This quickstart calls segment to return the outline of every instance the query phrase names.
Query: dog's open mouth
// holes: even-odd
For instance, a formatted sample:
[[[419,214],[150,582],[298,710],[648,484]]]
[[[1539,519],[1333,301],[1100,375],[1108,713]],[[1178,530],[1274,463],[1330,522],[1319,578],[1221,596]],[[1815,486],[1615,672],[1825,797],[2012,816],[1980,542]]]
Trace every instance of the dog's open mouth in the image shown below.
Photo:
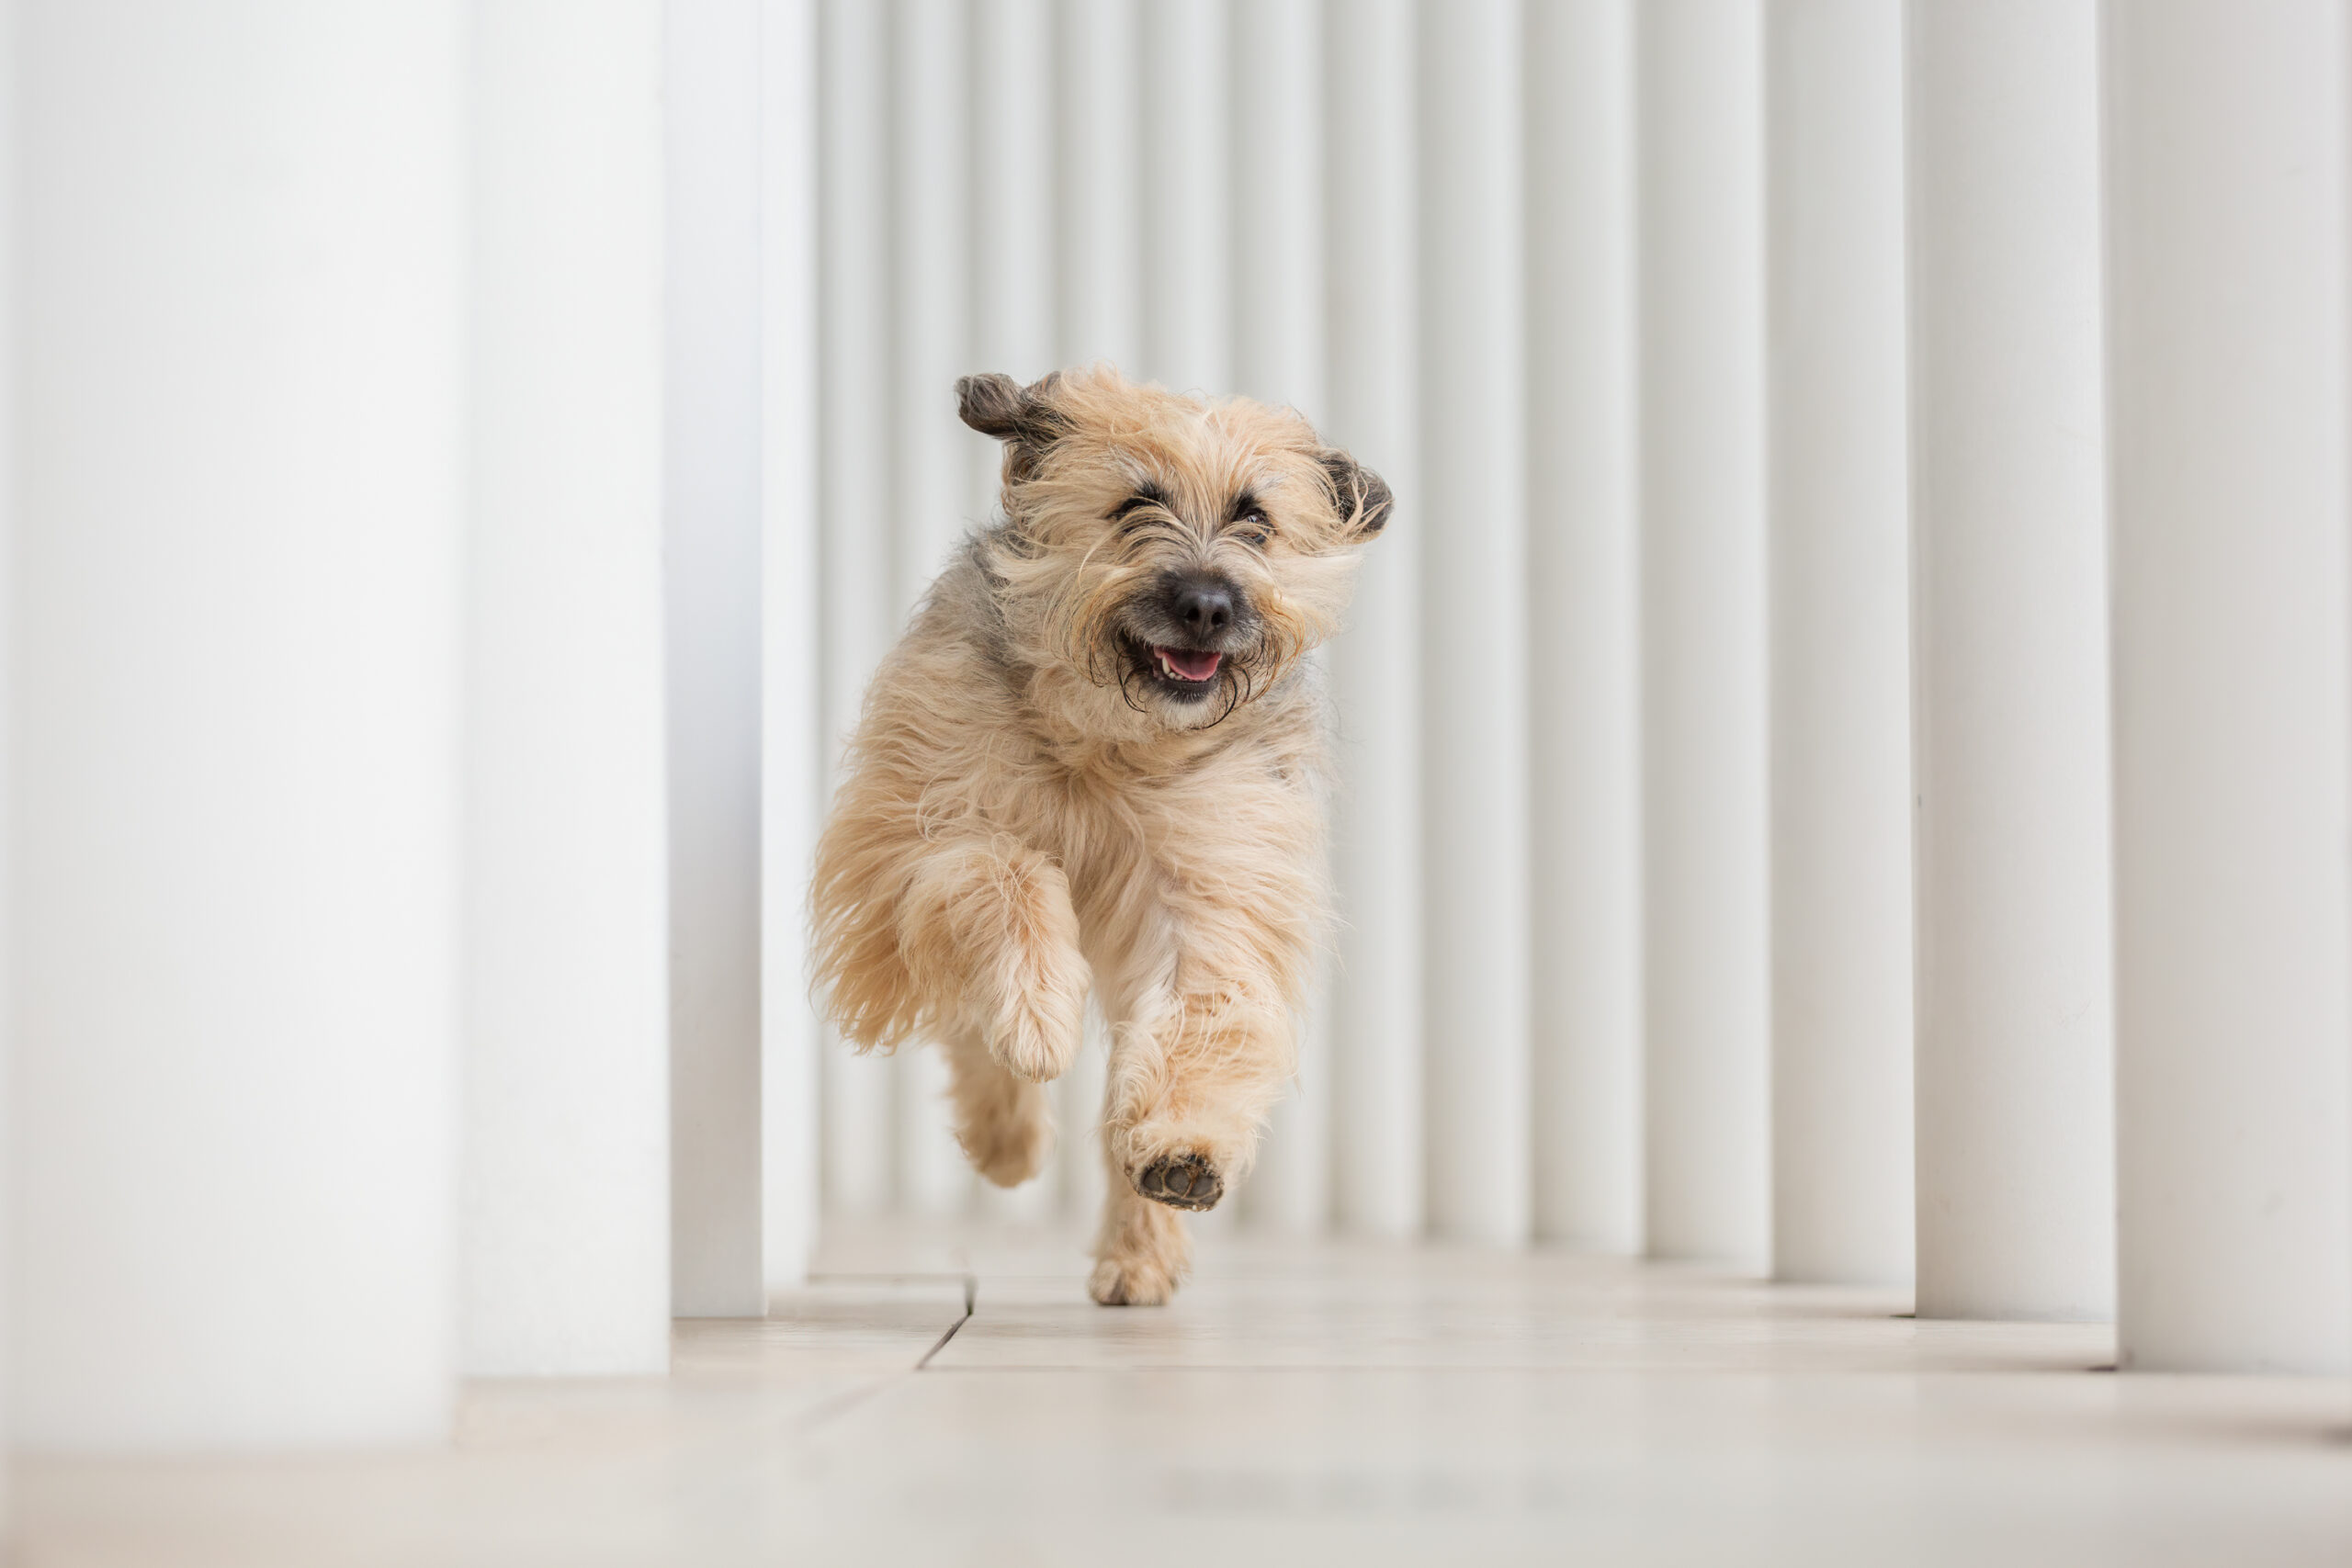
[[[1222,659],[1220,652],[1182,649],[1154,644],[1149,649],[1159,672],[1166,679],[1187,684],[1207,684],[1215,680]]]
[[[1220,691],[1232,672],[1224,651],[1148,642],[1138,637],[1122,634],[1121,640],[1132,680],[1164,697],[1186,705]]]

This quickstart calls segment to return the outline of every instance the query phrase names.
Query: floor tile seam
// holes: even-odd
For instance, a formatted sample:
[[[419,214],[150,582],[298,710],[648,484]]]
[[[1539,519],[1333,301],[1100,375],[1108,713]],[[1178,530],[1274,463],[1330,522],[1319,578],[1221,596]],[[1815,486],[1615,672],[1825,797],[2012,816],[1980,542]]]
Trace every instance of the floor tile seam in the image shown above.
[[[912,1371],[918,1372],[925,1371],[952,1340],[965,1325],[972,1320],[976,1310],[978,1292],[978,1276],[967,1272],[961,1278],[963,1292],[963,1313],[942,1335],[916,1363]]]

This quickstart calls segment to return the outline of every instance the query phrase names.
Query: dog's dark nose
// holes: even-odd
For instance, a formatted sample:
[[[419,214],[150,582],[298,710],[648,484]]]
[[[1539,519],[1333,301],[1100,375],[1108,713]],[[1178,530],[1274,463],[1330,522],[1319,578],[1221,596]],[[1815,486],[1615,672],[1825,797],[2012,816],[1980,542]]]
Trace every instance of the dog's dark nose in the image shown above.
[[[1229,586],[1212,579],[1195,579],[1181,584],[1175,592],[1173,607],[1177,617],[1192,636],[1201,638],[1214,637],[1232,623],[1235,614],[1234,595]]]

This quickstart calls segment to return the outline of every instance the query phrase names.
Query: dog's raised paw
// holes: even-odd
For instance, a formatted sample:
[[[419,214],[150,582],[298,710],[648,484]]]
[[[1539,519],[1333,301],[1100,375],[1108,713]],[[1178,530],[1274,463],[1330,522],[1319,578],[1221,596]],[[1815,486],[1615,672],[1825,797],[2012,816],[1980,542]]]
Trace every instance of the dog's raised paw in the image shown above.
[[[1223,1196],[1222,1177],[1207,1160],[1195,1153],[1180,1153],[1162,1157],[1147,1167],[1133,1181],[1139,1196],[1180,1210],[1204,1211],[1214,1208]]]

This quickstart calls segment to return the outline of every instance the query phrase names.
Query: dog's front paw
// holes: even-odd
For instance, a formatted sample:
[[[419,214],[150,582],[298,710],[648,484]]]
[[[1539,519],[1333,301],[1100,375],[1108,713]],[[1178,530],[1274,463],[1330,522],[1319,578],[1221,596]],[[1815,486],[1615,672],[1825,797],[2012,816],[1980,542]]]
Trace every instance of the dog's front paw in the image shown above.
[[[1143,1257],[1105,1257],[1096,1263],[1088,1280],[1089,1294],[1097,1303],[1107,1306],[1155,1306],[1166,1304],[1175,1292],[1177,1275],[1158,1259]]]
[[[1083,959],[1072,952],[1032,960],[1014,978],[987,1032],[989,1055],[1002,1068],[1018,1077],[1043,1084],[1059,1077],[1075,1058],[1082,1042],[1084,1009],[1091,978]]]
[[[1133,1175],[1132,1183],[1139,1196],[1180,1210],[1204,1211],[1214,1208],[1222,1197],[1224,1187],[1222,1176],[1207,1159],[1195,1153],[1182,1152],[1161,1156]]]

